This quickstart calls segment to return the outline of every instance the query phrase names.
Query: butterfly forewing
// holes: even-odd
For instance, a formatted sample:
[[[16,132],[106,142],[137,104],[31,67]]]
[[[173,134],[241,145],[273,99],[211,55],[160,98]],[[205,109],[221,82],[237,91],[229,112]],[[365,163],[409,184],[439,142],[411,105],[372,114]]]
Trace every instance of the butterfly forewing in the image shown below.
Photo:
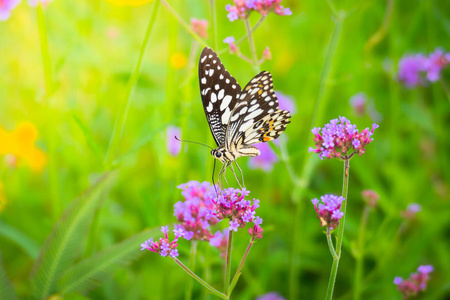
[[[204,111],[213,136],[217,145],[221,146],[225,144],[225,140],[227,128],[233,110],[241,94],[241,87],[225,68],[214,51],[209,48],[204,48],[200,56],[199,71],[199,77],[200,89]]]

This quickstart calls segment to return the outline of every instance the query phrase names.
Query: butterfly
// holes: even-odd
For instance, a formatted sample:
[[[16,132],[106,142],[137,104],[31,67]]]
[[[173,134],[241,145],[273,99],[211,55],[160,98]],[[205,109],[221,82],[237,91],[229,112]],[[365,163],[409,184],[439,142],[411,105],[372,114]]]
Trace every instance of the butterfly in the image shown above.
[[[199,77],[200,91],[204,110],[209,126],[217,147],[210,152],[212,156],[223,163],[222,168],[219,173],[219,183],[228,166],[230,166],[236,179],[240,185],[233,167],[233,162],[237,166],[243,178],[242,171],[236,161],[237,158],[247,156],[252,157],[260,155],[260,151],[252,144],[270,141],[277,138],[285,130],[291,116],[288,111],[279,109],[278,101],[273,89],[272,75],[266,70],[257,75],[242,89],[233,76],[225,69],[218,56],[212,49],[205,47],[201,53],[199,63]]]

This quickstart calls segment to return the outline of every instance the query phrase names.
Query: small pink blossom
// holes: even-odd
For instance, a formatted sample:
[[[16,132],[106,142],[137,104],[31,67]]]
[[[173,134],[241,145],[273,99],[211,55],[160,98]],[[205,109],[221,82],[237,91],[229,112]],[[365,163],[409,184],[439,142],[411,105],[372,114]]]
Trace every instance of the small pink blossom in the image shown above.
[[[206,20],[202,20],[194,18],[190,18],[191,26],[192,31],[193,31],[202,38],[207,39],[208,37],[207,31],[208,29],[208,21]]]
[[[235,43],[235,38],[233,36],[229,36],[223,40],[223,42],[228,44],[230,48],[230,52],[231,54],[235,54],[239,52],[239,50],[236,44]]]
[[[164,238],[160,238],[158,242],[154,242],[152,238],[148,240],[141,244],[141,251],[146,249],[153,252],[157,253],[164,257],[171,256],[169,257],[176,258],[179,254],[176,248],[178,245],[178,238],[184,235],[183,229],[175,229],[173,230],[175,237],[172,242],[168,239],[168,230],[169,232],[168,226],[162,226],[161,231],[165,236]]]
[[[317,217],[320,221],[322,226],[327,228],[334,229],[339,225],[339,221],[345,214],[340,210],[342,202],[345,200],[342,196],[329,195],[325,195],[320,197],[320,201],[316,198],[311,200],[317,213]]]
[[[8,19],[10,17],[11,13],[11,11],[22,1],[20,0],[0,0],[0,21],[4,21]]]
[[[394,284],[397,285],[397,289],[403,294],[404,299],[408,299],[412,296],[416,296],[420,291],[426,290],[427,284],[430,278],[429,274],[434,271],[433,266],[429,265],[422,265],[418,267],[418,268],[416,273],[412,273],[409,278],[405,280],[401,277],[394,277]]]
[[[181,130],[179,127],[173,126],[168,126],[166,131],[167,137],[166,143],[167,145],[167,149],[170,155],[173,156],[177,156],[181,150],[181,142],[177,140],[176,140],[175,136],[176,137],[180,138],[181,134]]]

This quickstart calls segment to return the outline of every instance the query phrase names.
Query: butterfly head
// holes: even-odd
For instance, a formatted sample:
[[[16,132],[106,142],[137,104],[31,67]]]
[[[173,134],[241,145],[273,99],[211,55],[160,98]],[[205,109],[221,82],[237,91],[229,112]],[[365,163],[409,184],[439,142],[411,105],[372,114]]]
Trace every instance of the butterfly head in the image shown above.
[[[211,154],[214,158],[219,160],[223,163],[227,162],[229,160],[226,157],[225,153],[225,149],[220,147],[212,150],[211,149]]]

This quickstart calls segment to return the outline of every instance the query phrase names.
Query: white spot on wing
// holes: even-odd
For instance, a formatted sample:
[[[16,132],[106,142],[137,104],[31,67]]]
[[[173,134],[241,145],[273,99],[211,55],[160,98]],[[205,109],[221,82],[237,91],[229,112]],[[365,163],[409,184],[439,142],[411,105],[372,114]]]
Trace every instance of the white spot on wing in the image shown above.
[[[221,89],[218,94],[218,99],[221,100],[224,96],[224,91],[225,93],[224,89]]]
[[[240,111],[239,114],[241,115],[246,113],[248,109],[247,107],[243,107]]]
[[[215,87],[216,91],[217,90],[220,88],[219,84],[216,84]]]
[[[211,112],[213,108],[213,106],[212,102],[210,102],[206,109],[207,109],[208,112]]]
[[[230,110],[228,106],[225,111],[222,115],[221,122],[222,120],[222,124],[228,124],[229,118],[230,120]]]
[[[232,99],[232,96],[228,95],[226,95],[223,99],[221,104],[220,107],[221,112],[223,110],[227,107],[228,107]]]
[[[207,56],[206,55],[202,57],[201,62],[202,63],[206,60]]]
[[[259,104],[256,104],[254,105],[247,111],[251,112],[255,110],[259,107]]]
[[[262,113],[263,111],[262,109],[258,109],[254,111],[245,117],[244,121],[250,120],[253,119]]]
[[[221,80],[225,77],[221,74],[220,74],[219,79],[221,79]]]
[[[250,120],[241,125],[241,128],[240,126],[239,131],[244,132],[253,124],[253,120]]]
[[[217,97],[215,93],[213,91],[211,94],[211,102],[214,103],[217,101]]]
[[[214,69],[210,69],[209,72],[209,76],[211,77],[213,75],[214,71]]]
[[[201,80],[202,85],[203,84],[206,84],[206,79],[204,76]]]

